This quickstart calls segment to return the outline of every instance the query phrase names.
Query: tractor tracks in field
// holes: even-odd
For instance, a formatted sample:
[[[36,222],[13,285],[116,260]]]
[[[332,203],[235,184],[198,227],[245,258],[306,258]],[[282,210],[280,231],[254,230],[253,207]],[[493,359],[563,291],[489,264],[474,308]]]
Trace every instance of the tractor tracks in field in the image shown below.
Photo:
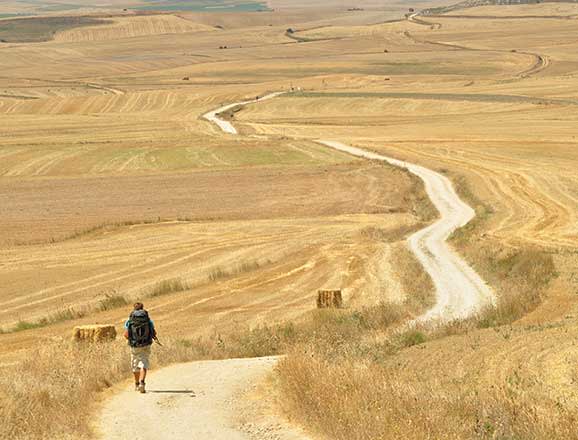
[[[481,52],[492,53],[500,53],[517,54],[532,57],[534,60],[530,66],[522,71],[515,74],[511,79],[499,82],[506,82],[522,80],[533,76],[545,70],[550,66],[551,62],[550,58],[545,55],[528,51],[512,49],[488,49],[471,47],[453,43],[437,41],[425,39],[419,39],[410,32],[406,30],[402,34],[416,44],[426,44],[443,47],[452,50],[457,50]],[[422,19],[419,12],[411,14],[407,18],[408,22],[428,27],[432,30],[438,30],[444,26],[440,23],[427,21]],[[455,16],[431,15],[427,17],[475,19],[475,18],[484,19],[498,19],[501,17],[486,17],[482,16],[478,17],[472,16]],[[571,19],[571,17],[561,17],[565,19]],[[549,19],[554,17],[545,17]]]

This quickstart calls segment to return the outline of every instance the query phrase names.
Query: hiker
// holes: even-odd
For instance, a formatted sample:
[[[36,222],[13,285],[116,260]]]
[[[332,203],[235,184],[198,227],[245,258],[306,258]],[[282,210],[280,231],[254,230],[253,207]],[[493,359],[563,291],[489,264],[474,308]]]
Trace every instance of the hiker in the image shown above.
[[[131,365],[134,376],[135,384],[135,390],[145,394],[145,382],[147,371],[149,368],[149,358],[152,344],[154,339],[156,339],[156,332],[153,321],[150,318],[142,303],[138,302],[134,304],[134,308],[124,326],[124,336],[128,341],[131,352]]]

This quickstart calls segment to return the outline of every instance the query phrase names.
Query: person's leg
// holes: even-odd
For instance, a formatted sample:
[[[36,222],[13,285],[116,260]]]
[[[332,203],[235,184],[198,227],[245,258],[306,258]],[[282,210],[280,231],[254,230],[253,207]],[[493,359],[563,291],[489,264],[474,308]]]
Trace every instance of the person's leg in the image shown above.
[[[141,394],[146,392],[145,387],[145,381],[146,377],[147,369],[143,367],[143,368],[140,369],[140,373],[139,378],[140,380],[138,388]]]
[[[139,390],[141,393],[145,393],[145,381],[147,373],[149,366],[150,346],[146,346],[139,349],[139,365],[140,369],[139,384]]]
[[[131,357],[131,368],[133,373],[135,385],[135,389],[138,390],[139,385],[140,373],[138,365],[138,358],[135,350],[132,346],[130,351]]]

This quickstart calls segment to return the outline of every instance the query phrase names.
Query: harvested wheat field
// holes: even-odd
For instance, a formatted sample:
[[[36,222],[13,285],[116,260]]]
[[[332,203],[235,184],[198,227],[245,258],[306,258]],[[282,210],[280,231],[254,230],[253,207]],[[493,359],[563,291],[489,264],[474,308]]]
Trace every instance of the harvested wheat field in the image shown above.
[[[0,413],[5,438],[121,438],[136,429],[130,416],[117,426],[118,408],[137,405],[140,397],[124,389],[130,374],[121,328],[135,301],[145,302],[165,347],[155,346],[150,387],[175,393],[145,394],[151,435],[178,438],[184,431],[199,438],[440,439],[574,439],[578,405],[575,383],[578,372],[578,111],[578,7],[576,3],[453,2],[387,3],[367,1],[350,8],[338,2],[249,2],[241,6],[218,0],[206,12],[207,2],[120,1],[93,3],[44,1],[34,5],[14,0],[0,6]],[[116,328],[116,342],[73,343],[73,328]],[[314,310],[319,289],[342,289],[344,309]],[[158,366],[203,360],[155,372]]]

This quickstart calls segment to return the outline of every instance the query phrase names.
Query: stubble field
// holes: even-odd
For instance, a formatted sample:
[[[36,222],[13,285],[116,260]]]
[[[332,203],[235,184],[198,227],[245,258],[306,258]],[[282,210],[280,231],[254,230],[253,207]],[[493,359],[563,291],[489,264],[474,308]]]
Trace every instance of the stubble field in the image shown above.
[[[101,302],[112,295],[132,299],[155,296],[150,292],[176,279],[179,291],[148,300],[149,308],[169,335],[180,309],[189,318],[191,334],[224,331],[239,321],[272,322],[299,315],[313,307],[316,288],[355,285],[350,298],[370,296],[375,288],[379,297],[400,297],[399,289],[379,287],[380,273],[365,281],[366,260],[383,266],[383,248],[369,241],[362,231],[371,228],[389,230],[396,241],[426,218],[420,184],[403,171],[357,160],[329,150],[314,142],[291,139],[281,133],[273,138],[221,136],[218,129],[199,117],[205,112],[231,100],[286,88],[303,75],[302,64],[287,65],[286,74],[279,74],[281,60],[298,55],[302,47],[284,35],[285,26],[263,26],[263,15],[166,15],[111,19],[115,24],[89,26],[58,32],[52,41],[36,44],[4,43],[1,109],[3,118],[0,198],[2,258],[2,306],[3,350],[9,358],[23,357],[39,334],[65,337],[76,322],[121,322],[126,312],[125,308],[98,314]],[[269,14],[273,22],[306,16],[298,12],[286,16]],[[224,290],[230,279],[242,284],[229,295]],[[64,316],[67,320],[27,330],[46,320],[57,321]],[[321,53],[304,47],[301,63],[307,63],[308,53]],[[240,319],[231,321],[229,313],[239,314]],[[177,28],[162,28],[178,22]]]
[[[313,308],[316,288],[343,287],[351,309],[384,301],[400,304],[407,299],[407,256],[403,257],[403,237],[434,217],[420,184],[405,172],[326,150],[316,139],[338,140],[432,168],[447,175],[478,213],[478,221],[453,237],[453,244],[491,285],[507,309],[492,328],[428,340],[377,363],[399,387],[385,392],[401,398],[411,389],[420,404],[401,402],[409,415],[424,417],[414,436],[435,432],[442,438],[489,438],[496,433],[524,438],[566,438],[577,403],[574,391],[576,352],[578,208],[577,139],[578,75],[576,4],[549,3],[537,5],[487,6],[389,23],[372,11],[320,13],[297,11],[230,15],[187,13],[114,18],[112,23],[57,32],[54,40],[41,43],[0,43],[2,70],[0,81],[0,328],[0,362],[9,370],[40,343],[67,338],[73,324],[123,321],[127,306],[100,311],[102,302],[117,294],[128,300],[143,298],[164,335],[178,337],[225,333],[244,326],[295,320]],[[232,118],[242,136],[226,136],[200,116],[219,105],[282,90],[290,92],[274,99],[242,108]],[[288,405],[287,411],[319,434],[335,438],[378,438],[381,431],[338,431],[323,416]],[[310,361],[296,353],[283,374],[290,378]],[[415,407],[430,407],[435,401],[442,410],[426,417]],[[60,315],[67,317],[33,329],[43,318]],[[287,386],[289,401],[308,389]],[[378,408],[369,408],[364,417],[375,422]],[[405,425],[400,421],[395,435],[409,435]],[[360,376],[358,387],[378,379]],[[317,396],[331,401],[330,390]]]

